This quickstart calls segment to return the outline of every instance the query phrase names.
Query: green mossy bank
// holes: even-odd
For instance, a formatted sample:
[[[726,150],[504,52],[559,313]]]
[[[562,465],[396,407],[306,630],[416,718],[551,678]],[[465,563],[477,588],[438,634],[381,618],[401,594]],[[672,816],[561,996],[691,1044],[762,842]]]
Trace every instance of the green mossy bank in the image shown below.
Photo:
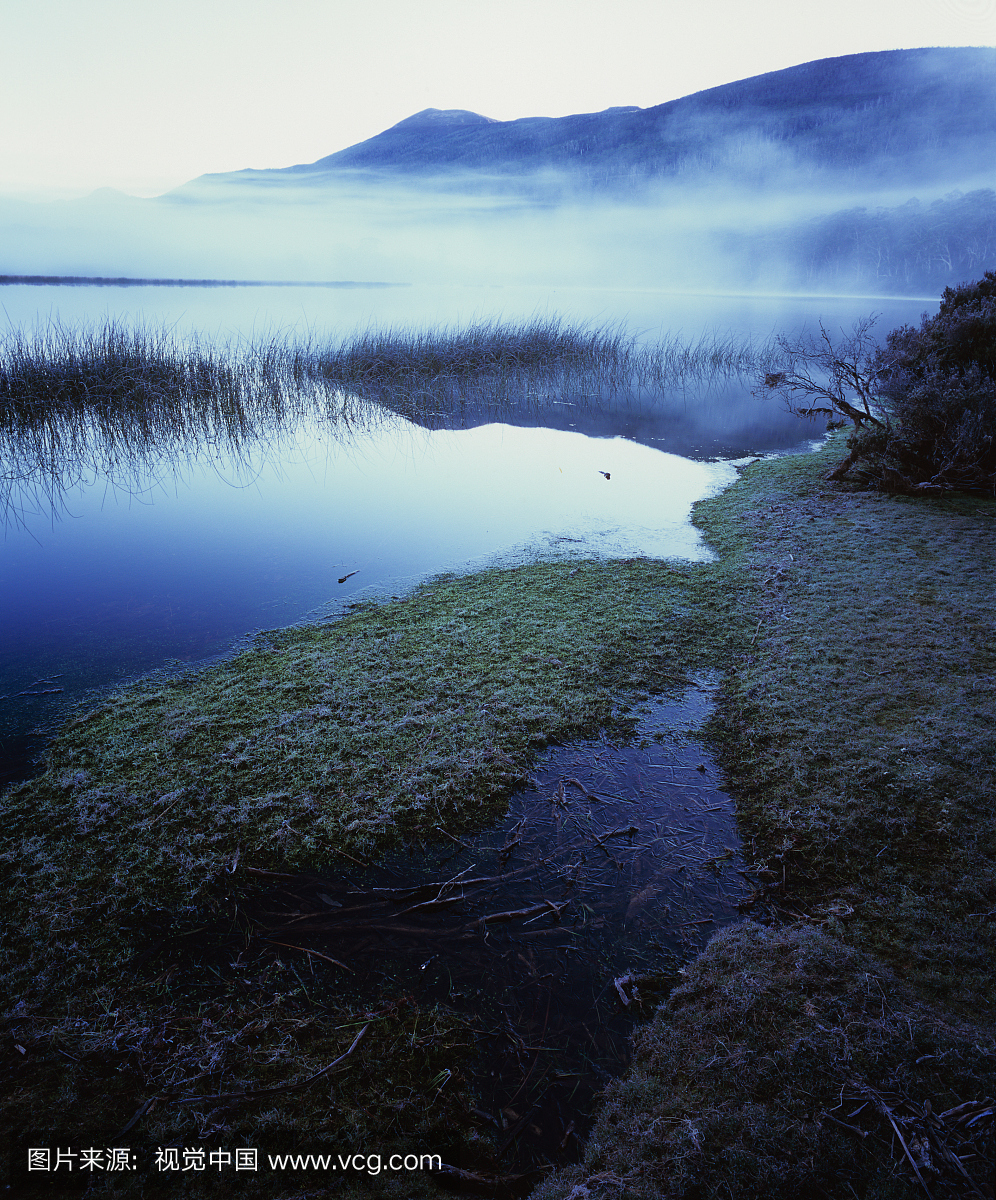
[[[334,962],[259,943],[245,914],[267,871],[340,871],[406,841],[435,841],[493,822],[543,746],[633,724],[628,708],[650,693],[681,689],[692,666],[718,665],[731,654],[730,588],[714,583],[722,568],[633,560],[537,565],[432,581],[401,601],[364,607],[328,624],[270,632],[230,660],[178,678],[151,677],[70,720],[49,749],[45,773],[5,795],[1,822],[4,934],[2,963],[8,1079],[0,1105],[0,1128],[45,1131],[113,1136],[141,1112],[130,1136],[147,1146],[204,1141],[203,1129],[225,1142],[290,1138],[314,1148],[443,1153],[444,1160],[497,1169],[467,1113],[475,1104],[470,1068],[481,1028],[447,1008],[423,1009],[402,995],[369,996]],[[433,1194],[428,1175],[380,1176],[375,1185],[390,1194]],[[367,1021],[371,1029],[339,1073],[298,1088],[342,1053]]]
[[[51,746],[45,773],[3,798],[5,1086],[0,1122],[56,1130],[83,1108],[102,1129],[120,1130],[141,1110],[133,1135],[150,1139],[271,1132],[474,1157],[478,1136],[469,1125],[474,1030],[457,1014],[388,997],[374,1009],[333,965],[303,976],[289,954],[240,966],[229,948],[262,871],[331,870],[343,853],[367,860],[397,843],[472,830],[494,819],[542,746],[627,724],[641,696],[679,688],[693,669],[719,668],[725,683],[710,731],[740,803],[742,835],[756,865],[758,918],[717,937],[639,1040],[633,1071],[611,1091],[584,1165],[546,1181],[544,1196],[902,1196],[921,1186],[869,1123],[866,1138],[838,1126],[840,1095],[861,1087],[942,1107],[996,1092],[991,979],[996,824],[993,811],[996,504],[969,499],[893,498],[851,491],[822,479],[839,446],[815,454],[754,463],[728,492],[697,506],[696,517],[719,559],[698,566],[644,561],[545,564],[432,581],[401,601],[358,609],[335,623],[263,634],[251,649],[195,675],[144,680],[70,722]],[[428,1178],[379,1176],[378,1195],[431,1193]],[[339,1073],[296,1087],[343,1052],[365,1021],[371,1029]]]
[[[655,1197],[908,1197],[993,1194],[992,1096],[996,1095],[996,1043],[993,1038],[996,901],[996,503],[972,499],[890,498],[829,483],[822,477],[841,449],[832,445],[816,455],[756,463],[731,490],[697,507],[696,519],[729,568],[741,644],[728,662],[712,731],[738,796],[742,834],[757,866],[757,917],[716,936],[654,1019],[637,1035],[631,1073],[610,1088],[583,1165],[545,1182],[536,1200]]]
[[[605,564],[543,565],[435,580],[401,601],[365,607],[335,622],[261,634],[253,648],[208,669],[175,679],[153,678],[111,695],[105,704],[70,721],[51,746],[46,773],[6,795],[2,833],[15,906],[31,899],[16,923],[40,947],[57,931],[64,940],[83,930],[112,962],[119,918],[129,925],[153,912],[192,913],[223,903],[249,869],[287,871],[340,862],[341,851],[364,859],[407,839],[438,840],[441,827],[455,834],[493,821],[540,748],[629,723],[628,705],[647,694],[683,685],[689,665],[720,661],[726,639],[722,600],[713,602],[701,571],[644,560]],[[21,981],[32,991],[49,985],[65,987],[67,962],[54,963],[46,948]]]

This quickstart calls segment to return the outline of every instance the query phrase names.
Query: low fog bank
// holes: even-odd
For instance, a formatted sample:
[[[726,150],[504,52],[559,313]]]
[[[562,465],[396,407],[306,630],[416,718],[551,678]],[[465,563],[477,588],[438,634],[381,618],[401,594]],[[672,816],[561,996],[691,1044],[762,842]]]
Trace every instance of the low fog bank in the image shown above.
[[[155,278],[317,280],[445,284],[655,288],[673,291],[937,296],[945,286],[978,276],[996,262],[996,48],[951,47],[868,53],[821,60],[742,80],[647,109],[627,106],[561,118],[531,117],[505,123],[466,111],[426,109],[353,147],[298,166],[203,176],[161,197],[142,201],[103,189],[84,199],[40,204],[0,199],[0,274]]]
[[[344,280],[426,284],[541,285],[650,288],[695,292],[780,292],[937,296],[944,286],[977,276],[996,265],[996,192],[972,179],[957,191],[920,190],[916,195],[892,188],[864,194],[851,188],[759,192],[713,181],[641,191],[627,198],[581,197],[564,188],[555,200],[549,174],[536,181],[532,195],[450,189],[352,177],[320,190],[216,181],[148,201],[103,191],[81,200],[39,204],[0,199],[0,270],[2,274],[248,280]]]

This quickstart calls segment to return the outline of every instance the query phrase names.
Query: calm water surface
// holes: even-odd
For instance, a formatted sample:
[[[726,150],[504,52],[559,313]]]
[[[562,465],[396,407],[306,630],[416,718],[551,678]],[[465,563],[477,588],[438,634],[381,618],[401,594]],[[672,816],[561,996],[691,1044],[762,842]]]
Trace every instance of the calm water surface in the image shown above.
[[[775,333],[817,330],[821,321],[834,331],[872,313],[882,314],[877,327],[884,332],[900,324],[917,321],[923,310],[936,310],[937,299],[922,298],[675,293],[651,288],[448,285],[421,284],[369,289],[265,288],[64,287],[6,286],[0,289],[4,323],[23,329],[55,318],[67,323],[111,317],[170,325],[211,337],[251,337],[277,331],[312,331],[317,335],[341,336],[375,327],[429,327],[492,319],[515,321],[553,314],[597,327],[622,325],[649,341],[674,332],[695,340],[702,332],[718,330],[763,339]]]
[[[395,595],[431,573],[538,554],[701,558],[706,553],[687,519],[692,502],[725,486],[735,474],[724,458],[801,447],[818,432],[738,382],[716,382],[657,399],[631,397],[615,404],[529,402],[500,415],[467,413],[431,430],[369,406],[351,427],[306,420],[290,423],[236,453],[226,446],[159,446],[140,461],[113,467],[96,454],[67,465],[72,484],[55,497],[20,464],[4,492],[6,525],[0,564],[0,782],[28,775],[41,740],[29,731],[48,727],[85,690],[127,679],[171,660],[195,661],[220,652],[249,631],[293,622],[371,591]],[[0,294],[9,324],[25,330],[51,317],[68,323],[113,317],[181,328],[235,340],[273,330],[337,337],[372,326],[423,326],[491,318],[511,320],[550,313],[599,325],[620,323],[649,337],[679,331],[690,340],[717,330],[762,339],[779,329],[849,322],[873,309],[888,309],[881,328],[916,318],[924,301],[683,296],[595,289],[420,287],[370,290],[8,287]]]

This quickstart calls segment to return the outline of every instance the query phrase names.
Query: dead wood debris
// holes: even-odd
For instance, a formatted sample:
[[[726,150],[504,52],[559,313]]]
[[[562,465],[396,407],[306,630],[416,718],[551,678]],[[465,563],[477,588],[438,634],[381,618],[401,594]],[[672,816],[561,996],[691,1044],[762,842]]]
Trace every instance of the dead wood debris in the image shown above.
[[[889,1145],[892,1159],[904,1161],[917,1180],[924,1194],[934,1200],[951,1197],[972,1197],[976,1200],[992,1200],[996,1191],[996,1156],[993,1152],[993,1140],[996,1135],[992,1097],[963,1102],[941,1113],[934,1113],[929,1098],[920,1103],[907,1097],[880,1092],[866,1084],[853,1081],[850,1095],[843,1092],[837,1110],[858,1105],[842,1118],[829,1111],[821,1112],[820,1118],[862,1139],[877,1138],[883,1147]],[[880,1118],[871,1128],[862,1128],[854,1122],[863,1114]]]

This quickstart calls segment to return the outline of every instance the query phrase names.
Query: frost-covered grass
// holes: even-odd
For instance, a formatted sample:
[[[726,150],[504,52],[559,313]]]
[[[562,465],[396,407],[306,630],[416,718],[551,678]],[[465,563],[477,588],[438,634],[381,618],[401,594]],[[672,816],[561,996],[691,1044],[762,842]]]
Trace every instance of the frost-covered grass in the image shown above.
[[[241,903],[266,870],[340,872],[344,854],[364,861],[400,840],[437,840],[490,822],[541,746],[627,725],[626,704],[647,693],[681,687],[689,667],[719,662],[724,631],[701,568],[635,559],[627,562],[540,565],[432,581],[402,601],[360,609],[334,623],[272,632],[232,660],[178,679],[156,678],[114,694],[101,707],[72,720],[51,746],[46,772],[5,796],[1,823],[6,929],[2,971],[7,1026],[31,1055],[11,1060],[16,1086],[0,1119],[16,1123],[22,1105],[31,1104],[35,1130],[64,1128],[69,1112],[113,1135],[153,1093],[165,1095],[156,1115],[141,1123],[141,1137],[195,1139],[212,1106],[178,1106],[170,1097],[249,1090],[301,1080],[339,1054],[371,1005],[340,967],[300,953],[246,948]],[[339,1092],[329,1083],[234,1107],[217,1118],[230,1138],[315,1130],[335,1142],[445,1150],[452,1162],[467,1131],[466,1111],[475,1104],[469,1068],[478,1033],[450,1012],[416,1007],[393,1010],[358,1049]],[[453,1074],[439,1106],[423,1103],[441,1084]]]
[[[637,690],[662,690],[683,682],[685,665],[703,652],[691,646],[690,620],[675,619],[671,612],[697,589],[699,576],[694,567],[634,559],[624,563],[547,564],[433,580],[402,601],[363,607],[338,621],[261,634],[253,647],[211,668],[170,679],[156,677],[111,695],[103,706],[73,718],[51,746],[44,775],[9,792],[4,805],[8,860],[31,888],[34,870],[69,890],[84,907],[195,905],[205,900],[238,853],[240,866],[285,870],[324,860],[341,848],[366,856],[406,838],[433,837],[441,824],[453,832],[481,826],[500,812],[511,786],[521,780],[532,755],[550,741],[567,741],[619,722],[618,702]]]
[[[821,931],[805,925],[773,930],[748,921],[714,936],[658,1015],[635,1035],[634,1062],[626,1076],[610,1085],[600,1118],[590,1137],[584,1166],[561,1171],[535,1193],[536,1200],[686,1197],[735,1197],[739,1200],[797,1200],[802,1197],[864,1197],[879,1200],[913,1200],[926,1194],[896,1136],[898,1128],[935,1196],[986,1195],[969,1189],[963,1170],[985,1187],[990,1137],[985,1117],[973,1127],[966,1123],[987,1106],[960,1107],[992,1096],[996,1079],[996,1049],[991,1034],[925,1004],[886,967]],[[966,1159],[961,1169],[942,1156],[941,1145]]]
[[[983,915],[996,906],[996,731],[996,503],[979,498],[890,497],[838,487],[821,477],[837,451],[830,445],[820,454],[756,464],[730,491],[697,507],[698,518],[712,544],[741,553],[747,579],[739,618],[753,639],[749,652],[729,665],[717,727],[724,736],[725,765],[738,782],[742,817],[762,857],[781,875],[783,867],[800,909],[839,902],[854,909],[854,937],[919,979],[938,999],[996,1013],[990,988],[994,922]]]
[[[992,1178],[996,1045],[991,964],[996,960],[996,738],[996,504],[974,499],[891,498],[832,485],[822,476],[840,454],[839,442],[817,454],[756,463],[726,492],[697,506],[697,520],[728,566],[737,629],[712,730],[737,797],[742,834],[755,859],[756,915],[769,924],[735,926],[714,938],[665,1007],[637,1037],[632,1071],[611,1089],[582,1167],[559,1174],[541,1189],[536,1200],[635,1198],[910,1197],[927,1194],[909,1159],[913,1157],[932,1196],[985,1195]],[[908,1156],[895,1129],[906,1132]]]
[[[149,679],[67,726],[53,744],[45,774],[7,794],[3,816],[6,1000],[14,1074],[7,1113],[31,1109],[46,1129],[81,1100],[123,1124],[156,1088],[165,1095],[146,1133],[194,1137],[194,1120],[165,1091],[301,1079],[344,1048],[365,1008],[333,966],[305,975],[286,956],[239,979],[229,947],[254,870],[329,867],[341,851],[367,859],[395,841],[456,834],[490,821],[540,745],[626,724],[625,705],[708,664],[725,672],[713,735],[739,803],[741,834],[754,860],[755,915],[775,927],[739,926],[715,941],[637,1041],[633,1072],[612,1090],[583,1167],[545,1184],[546,1197],[908,1197],[923,1193],[885,1112],[913,1137],[941,1139],[983,1183],[990,1123],[931,1125],[927,1114],[994,1095],[993,990],[996,834],[993,725],[996,630],[996,505],[983,499],[885,496],[853,491],[822,478],[842,449],[833,443],[817,454],[755,462],[734,486],[695,510],[719,561],[685,566],[652,562],[550,564],[433,581],[400,602],[357,610],[337,623],[275,632],[233,660],[181,679]],[[413,1018],[393,1010],[367,1052],[356,1051],[356,1090],[296,1092],[216,1118],[233,1131],[266,1119],[276,1129],[317,1122],[331,1136],[391,1137],[408,1147],[474,1105],[468,1062],[474,1037],[451,1013]],[[435,1113],[416,1102],[453,1062],[461,1073]],[[955,1195],[951,1163],[934,1147],[933,1195]],[[184,940],[206,929],[226,953]],[[171,945],[172,969],[148,949]]]

